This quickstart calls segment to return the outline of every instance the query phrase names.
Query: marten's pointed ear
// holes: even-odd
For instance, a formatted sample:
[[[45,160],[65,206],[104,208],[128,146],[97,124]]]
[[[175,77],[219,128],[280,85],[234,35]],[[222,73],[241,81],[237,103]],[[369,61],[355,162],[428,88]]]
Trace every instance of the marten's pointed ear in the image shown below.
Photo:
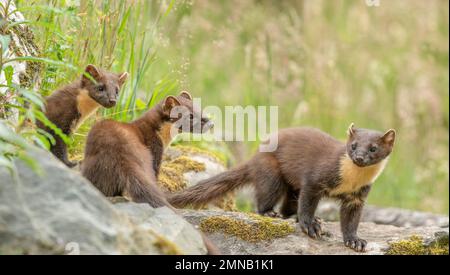
[[[173,107],[178,106],[180,105],[179,101],[173,96],[167,96],[164,101],[163,106],[163,111],[167,114],[169,115]]]
[[[392,146],[394,145],[396,135],[396,131],[394,129],[390,129],[383,135],[382,140],[384,143],[389,145]]]
[[[120,73],[118,76],[118,81],[120,86],[122,86],[125,82],[127,79],[129,75],[129,73],[127,72],[122,72],[124,73]]]
[[[192,97],[190,93],[186,91],[182,91],[179,96],[182,97],[186,98],[187,99],[192,101]]]
[[[356,129],[355,131],[354,123],[351,123],[347,130],[347,134],[349,138],[350,137],[354,136]]]
[[[88,65],[87,65],[85,69],[85,73],[89,74],[94,80],[98,80],[100,77],[100,72],[95,65],[90,64]],[[88,79],[88,77],[85,77],[87,76],[83,74],[83,78],[86,79]]]

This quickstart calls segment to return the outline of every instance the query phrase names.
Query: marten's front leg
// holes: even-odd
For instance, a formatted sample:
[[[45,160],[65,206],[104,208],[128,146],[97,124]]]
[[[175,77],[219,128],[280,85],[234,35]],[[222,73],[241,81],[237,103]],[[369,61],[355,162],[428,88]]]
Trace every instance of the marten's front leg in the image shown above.
[[[340,210],[341,228],[344,240],[344,244],[358,252],[364,252],[367,244],[367,241],[358,237],[357,232],[358,227],[365,200],[370,189],[370,186],[366,186],[361,189],[359,193],[353,196],[347,196],[342,202],[341,208]]]
[[[76,166],[77,163],[69,161],[67,151],[67,146],[61,138],[55,134],[56,135],[53,135],[55,140],[55,144],[53,145],[52,146],[50,150],[54,155],[70,168]]]
[[[301,230],[311,238],[320,238],[322,232],[321,227],[321,223],[319,219],[314,216],[316,209],[321,198],[320,193],[313,186],[303,185],[300,191],[298,207],[298,219]]]

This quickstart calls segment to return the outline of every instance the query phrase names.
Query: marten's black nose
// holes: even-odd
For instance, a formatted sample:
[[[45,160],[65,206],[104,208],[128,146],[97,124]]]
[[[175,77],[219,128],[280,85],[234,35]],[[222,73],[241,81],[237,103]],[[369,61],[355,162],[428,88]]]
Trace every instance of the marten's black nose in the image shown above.
[[[362,164],[364,160],[365,159],[361,156],[357,156],[355,159],[357,163]]]
[[[110,100],[109,98],[109,102],[111,105],[115,105],[117,101],[117,99],[115,98],[111,98]]]

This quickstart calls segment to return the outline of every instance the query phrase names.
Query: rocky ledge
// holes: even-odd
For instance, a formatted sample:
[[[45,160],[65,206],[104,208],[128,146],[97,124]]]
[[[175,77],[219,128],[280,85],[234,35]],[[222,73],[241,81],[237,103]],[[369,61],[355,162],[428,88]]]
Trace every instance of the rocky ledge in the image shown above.
[[[200,230],[205,232],[224,254],[448,254],[448,216],[446,226],[422,226],[411,228],[362,222],[358,234],[369,242],[366,253],[357,253],[343,246],[338,222],[323,222],[324,233],[321,240],[313,240],[298,231],[294,220],[271,219],[252,214],[219,210],[182,210],[183,218],[167,208],[152,209],[148,204],[136,204],[123,199],[107,199],[94,187],[76,171],[68,169],[51,155],[43,150],[35,149],[32,153],[43,171],[39,175],[22,162],[16,161],[16,171],[9,171],[4,167],[0,167],[0,254],[205,254],[206,250],[201,239]],[[192,180],[196,178],[196,170],[208,171],[211,165],[205,164],[206,169],[197,169],[199,165],[193,165],[194,171],[186,172]],[[169,168],[169,172],[176,170],[177,159]],[[198,156],[196,161],[203,162]],[[169,161],[174,161],[178,157],[174,157]]]
[[[187,220],[202,229],[224,254],[250,255],[255,254],[299,254],[303,255],[326,254],[357,254],[361,255],[398,254],[448,254],[448,228],[436,227],[438,226],[408,228],[389,225],[383,225],[367,222],[361,222],[358,231],[360,237],[368,241],[367,251],[363,253],[356,252],[344,246],[339,222],[323,222],[322,226],[323,234],[320,240],[311,239],[299,230],[294,219],[283,220],[242,213],[206,210],[202,211],[184,210],[183,215]]]

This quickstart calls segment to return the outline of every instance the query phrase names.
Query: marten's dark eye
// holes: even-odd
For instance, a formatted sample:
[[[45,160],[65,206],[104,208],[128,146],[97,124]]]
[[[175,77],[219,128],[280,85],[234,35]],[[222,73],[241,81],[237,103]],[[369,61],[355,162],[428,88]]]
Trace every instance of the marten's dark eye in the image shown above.
[[[351,146],[351,148],[353,151],[356,150],[357,146],[357,143],[353,143]]]
[[[97,90],[101,92],[105,91],[105,87],[103,86],[99,86],[98,85]]]
[[[374,152],[376,152],[378,148],[375,146],[371,146],[369,150],[369,151],[373,153]]]

